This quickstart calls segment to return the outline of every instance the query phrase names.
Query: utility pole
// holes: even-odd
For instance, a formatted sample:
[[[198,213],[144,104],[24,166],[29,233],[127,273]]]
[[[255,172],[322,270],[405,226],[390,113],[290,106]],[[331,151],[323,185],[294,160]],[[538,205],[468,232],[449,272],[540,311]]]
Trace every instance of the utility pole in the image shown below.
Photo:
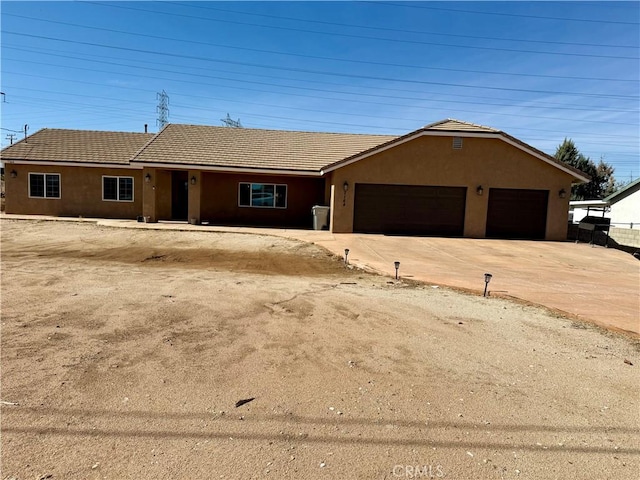
[[[7,133],[6,138],[10,140],[10,144],[12,145],[13,144],[13,140],[16,136],[16,134],[12,133],[13,134],[8,134]]]
[[[156,121],[157,126],[162,130],[166,126],[168,122],[169,109],[168,107],[169,101],[169,97],[164,90],[161,92],[157,93],[157,97],[158,103],[157,109],[158,117]]]
[[[236,120],[231,119],[230,115],[228,112],[227,115],[226,119],[221,119],[222,124],[227,127],[239,128],[243,128],[241,124],[240,119]]]

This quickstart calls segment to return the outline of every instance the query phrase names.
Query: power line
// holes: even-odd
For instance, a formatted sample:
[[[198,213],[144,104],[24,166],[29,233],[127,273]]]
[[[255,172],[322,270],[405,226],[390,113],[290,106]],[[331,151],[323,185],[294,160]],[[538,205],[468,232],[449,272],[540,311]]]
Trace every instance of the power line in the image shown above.
[[[266,118],[272,118],[280,120],[289,120],[301,123],[319,123],[319,122],[302,118],[289,117],[285,116],[261,115]],[[327,123],[352,127],[360,127],[368,129],[370,134],[370,129],[380,129],[381,127],[377,126],[352,123],[337,123],[332,121]],[[410,125],[403,127],[384,127],[387,131],[392,130],[400,132],[405,132],[415,128],[415,125]],[[584,144],[604,145],[625,146],[618,141],[611,143],[601,140],[596,142],[580,142]],[[593,136],[587,132],[574,132],[562,130],[562,136],[570,135],[572,136],[586,135]],[[76,103],[90,111],[86,112],[94,118],[95,107],[84,103]],[[177,105],[178,108],[189,108],[191,111],[196,110],[205,110],[208,112],[210,109],[188,105]],[[119,108],[113,108],[113,117],[122,118],[124,111]],[[194,115],[192,114],[187,117],[180,115],[175,115],[174,118],[184,118],[188,123],[193,123]],[[517,130],[534,131],[537,129],[515,129],[512,127],[504,129],[511,131]],[[250,116],[257,116],[252,112],[240,112]],[[600,134],[605,137],[623,136],[621,135],[612,135]],[[364,114],[359,116],[370,119],[375,118]],[[209,123],[210,119],[209,115],[207,115],[204,123]],[[254,102],[244,102],[232,101],[235,103],[241,103],[254,104]],[[536,139],[530,140],[548,141],[548,138]],[[56,114],[59,119],[59,109],[55,108]],[[73,104],[73,102],[57,102],[61,104],[69,103]],[[196,98],[211,99],[210,97],[198,97]],[[39,105],[42,103],[36,100],[35,105]],[[413,121],[415,120],[405,118],[404,121]],[[422,123],[422,119],[414,121]],[[556,134],[559,130],[552,130]],[[310,111],[306,109],[300,109],[303,111]],[[129,118],[139,118],[139,116]],[[389,118],[385,116],[385,121]],[[298,130],[300,125],[297,125]],[[525,132],[524,136],[528,135]]]
[[[232,49],[304,58],[362,64],[382,66],[422,69],[440,71],[446,71],[464,73],[479,73],[483,74],[508,76],[546,78],[573,80],[607,81],[612,82],[637,82],[637,79],[599,78],[521,73],[513,72],[500,72],[477,70],[446,68],[442,67],[424,66],[412,64],[393,64],[382,62],[377,62],[312,55],[242,47],[190,40],[138,33],[78,24],[24,16],[13,14],[5,14],[5,16],[10,16],[45,22],[88,29],[141,37],[179,42]],[[633,58],[631,57],[613,57],[616,58]]]
[[[184,95],[182,96],[196,98],[202,100],[217,100],[225,102],[264,106],[311,113],[324,113],[348,116],[371,118],[371,114],[360,114],[348,112],[341,112],[322,110],[294,107],[246,101],[230,100],[221,98],[190,95]],[[125,111],[137,112],[133,110],[125,110],[121,108],[89,105],[85,102],[79,103],[64,101],[55,101],[61,105],[78,105],[91,112],[94,112],[96,108],[108,109],[121,113]],[[615,137],[624,138],[629,138],[628,135],[604,134],[594,134],[587,132],[576,132],[563,130],[563,135],[577,135],[602,136],[606,138],[611,138]],[[199,106],[183,104],[173,104],[177,108],[183,108],[191,111],[200,110],[209,111],[211,109]],[[385,116],[385,120],[400,120],[408,122],[422,123],[424,119],[400,118]],[[539,131],[557,133],[558,130],[551,130],[526,128],[525,131]],[[86,97],[93,97],[88,95],[82,95],[63,93],[64,95]],[[626,146],[617,140],[612,145],[621,146]],[[47,100],[31,97],[37,101],[32,104],[38,105],[41,103],[37,100]],[[62,92],[57,92],[38,90],[46,93],[59,94]],[[599,145],[608,143],[602,140],[593,144]],[[398,131],[403,131],[413,127],[397,128]],[[129,102],[132,103],[146,103],[144,102]],[[291,117],[279,117],[284,118],[294,119]],[[524,115],[522,117],[528,118],[530,116]],[[251,112],[245,115],[252,116]],[[60,111],[56,106],[55,111]],[[512,128],[509,130],[520,130]],[[181,116],[173,116],[178,118]]]
[[[504,16],[511,17],[561,21],[595,23],[604,24],[639,25],[639,22],[632,22],[609,20],[580,19],[563,17],[553,17],[534,15],[517,14],[501,12],[486,12],[474,10],[455,9],[440,7],[417,5],[411,3],[409,4],[399,4],[374,1],[365,2],[363,3],[401,7],[425,9],[443,11],[448,11],[458,13],[466,13],[484,15]]]
[[[461,38],[514,42],[536,43],[543,44],[575,46],[638,49],[640,47],[636,45],[622,45],[600,44],[577,42],[568,42],[545,40],[517,39],[511,38],[478,36],[436,32],[405,29],[398,29],[367,25],[360,25],[299,18],[273,15],[242,11],[232,10],[198,4],[188,4],[167,1],[163,3],[186,7],[252,16],[282,20],[289,20],[299,22],[314,23],[318,24],[351,28],[357,28],[370,30],[385,31],[396,33],[406,33]]]
[[[484,114],[513,117],[530,118],[549,120],[553,120],[562,122],[566,122],[567,118],[561,118],[540,116],[536,116],[515,114],[496,112],[484,112],[472,110],[459,110],[460,112]],[[603,124],[622,125],[629,126],[629,122],[603,122],[595,120],[577,119],[571,119],[574,121],[599,124]],[[290,117],[269,116],[265,115],[259,115],[266,117],[280,119],[280,118],[291,119]],[[335,122],[336,124],[357,126],[364,127],[367,125],[350,124],[340,123]],[[255,116],[258,114],[251,114],[247,112],[236,112],[245,116],[249,116],[251,115]],[[322,123],[335,123],[333,122],[319,122]],[[199,108],[197,107],[188,107],[191,108]],[[403,130],[399,128],[395,130]]]
[[[188,77],[198,77],[269,86],[307,91],[342,94],[373,98],[387,98],[395,100],[409,100],[413,102],[421,101],[454,104],[486,105],[506,107],[515,106],[511,104],[484,102],[473,102],[461,100],[445,100],[412,96],[413,97],[357,92],[338,92],[333,90],[277,84],[252,80],[240,79],[200,74],[189,73]],[[637,113],[639,110],[629,110],[592,107],[577,107],[564,104],[560,104],[564,110],[579,111],[592,111],[622,113]],[[178,71],[145,67],[95,60],[95,62],[140,69],[187,75],[184,71]],[[57,64],[18,59],[8,59],[13,61],[26,62],[32,65],[62,66]],[[128,75],[132,77],[160,79],[171,81],[177,81],[166,77],[152,76],[129,73]],[[97,72],[114,73],[108,70],[70,66],[63,66],[67,68]],[[354,102],[394,106],[395,104],[347,99]],[[197,82],[192,80],[177,80],[182,83],[190,83],[210,86],[210,83]],[[550,107],[543,105],[530,105],[525,108],[546,109]],[[310,98],[328,98],[309,95],[303,95]],[[430,92],[419,92],[424,94]]]
[[[356,116],[369,116],[366,114],[360,114],[351,112],[322,110],[306,108],[294,107],[282,104],[276,104],[243,100],[232,100],[227,98],[197,95],[181,94],[182,97],[223,102],[238,103],[250,105],[254,105],[313,113],[326,113],[339,115]],[[29,88],[9,85],[17,91],[24,90],[41,92],[56,96],[61,95],[94,99],[95,95],[85,95],[81,94]],[[580,132],[564,131],[568,135],[588,135],[594,137],[602,136],[607,137],[616,137],[628,139],[628,135],[607,134],[588,132]],[[383,105],[394,106],[400,108],[423,108],[410,105],[394,104],[388,104],[377,102],[362,102],[378,105]],[[114,98],[110,96],[109,99],[113,101],[121,101],[130,104],[135,103],[147,105],[149,102]],[[424,119],[414,119],[405,117],[400,118],[385,116],[385,119],[391,119],[420,122]],[[527,128],[526,131],[535,131],[556,133],[558,130]],[[201,107],[179,104],[173,104],[178,108],[200,109]],[[89,105],[85,102],[79,103],[64,101],[56,101],[61,104],[74,104],[84,106]],[[119,88],[147,92],[147,89],[120,86]],[[504,105],[496,104],[495,105],[510,108],[521,108],[517,105]],[[437,100],[437,102],[452,104],[459,103],[455,101]],[[113,108],[118,111],[124,111],[119,107],[111,107],[101,106],[98,108]],[[530,118],[530,115],[522,115],[523,118]]]
[[[483,105],[510,106],[499,103],[477,102],[470,102],[458,100],[448,100],[424,99],[416,96],[406,97],[395,95],[384,95],[377,93],[362,93],[363,88],[374,89],[378,91],[388,91],[435,95],[443,96],[441,93],[410,89],[358,86],[358,92],[339,92],[334,89],[330,90],[253,81],[242,78],[231,78],[201,74],[187,73],[184,68],[199,70],[203,69],[188,67],[183,67],[180,71],[170,70],[164,68],[160,69],[140,66],[139,63],[145,63],[155,65],[162,65],[166,67],[165,63],[142,61],[137,61],[135,65],[106,61],[105,58],[113,58],[118,59],[118,57],[101,56],[99,61],[92,58],[81,59],[85,61],[117,66],[184,75],[246,83],[250,83],[281,87],[314,91],[336,93],[360,96],[385,98],[415,101],[419,100],[454,103],[479,104]],[[569,104],[556,102],[536,102],[536,105],[527,106],[527,108],[547,108],[547,106],[559,106],[566,110],[629,113],[635,113],[639,110],[612,109],[597,107],[576,107],[574,103]],[[5,55],[4,59],[13,61],[44,65],[58,66],[95,72],[96,68],[79,67],[42,62],[37,62],[27,59],[8,59]],[[354,88],[353,84],[324,81],[313,79],[298,80],[307,83],[315,83],[325,85],[333,85]],[[472,98],[511,101],[507,99],[475,95],[455,94],[455,98]],[[251,78],[259,77],[281,80],[284,77],[252,73]],[[41,54],[44,52],[8,46],[5,43],[4,48]],[[77,56],[63,55],[52,53],[47,53],[47,57],[53,56],[78,60]],[[239,75],[246,77],[246,74],[227,70],[212,70]],[[127,74],[144,78],[159,78],[156,76],[151,77],[133,74]],[[387,103],[371,102],[361,102],[362,103],[372,103],[384,105],[391,105]],[[57,50],[43,49],[45,51],[51,52]],[[327,98],[314,96],[313,98]],[[292,78],[286,77],[287,81]]]
[[[129,68],[140,68],[144,70],[161,72],[165,72],[165,75],[149,76],[132,74],[131,76],[153,78],[157,80],[163,80],[159,77],[165,77],[165,79],[175,83],[179,86],[179,90],[176,93],[172,84],[167,87],[172,93],[172,98],[176,98],[173,95],[177,93],[177,101],[180,103],[172,103],[172,118],[186,118],[191,122],[195,115],[197,117],[196,107],[185,103],[184,101],[180,102],[183,97],[196,97],[193,95],[181,95],[180,90],[185,91],[195,91],[195,87],[191,90],[190,89],[189,85],[193,84],[206,85],[210,86],[215,83],[210,81],[198,82],[190,82],[187,80],[189,76],[195,77],[217,79],[237,83],[242,82],[243,85],[224,87],[222,88],[234,88],[246,93],[242,98],[252,98],[251,91],[261,92],[266,92],[275,95],[293,95],[300,98],[319,99],[331,99],[327,97],[333,96],[333,99],[342,102],[356,102],[371,105],[386,105],[400,109],[406,109],[409,116],[418,117],[423,114],[426,109],[429,115],[433,115],[433,111],[430,110],[432,105],[436,102],[445,103],[452,105],[462,104],[483,105],[490,105],[497,108],[493,109],[496,110],[509,113],[514,111],[513,108],[521,108],[521,112],[511,113],[511,115],[522,118],[529,118],[534,119],[539,118],[544,118],[545,122],[538,122],[542,127],[542,125],[553,128],[553,125],[559,125],[558,130],[528,129],[524,128],[524,133],[522,138],[527,138],[527,136],[531,134],[531,131],[550,132],[563,136],[568,135],[574,135],[573,132],[565,132],[563,128],[568,127],[572,121],[571,115],[577,115],[568,113],[572,110],[579,111],[590,111],[594,112],[598,111],[616,113],[635,113],[636,115],[633,120],[637,122],[637,110],[630,110],[629,108],[638,105],[637,99],[638,97],[633,95],[616,97],[603,96],[602,98],[609,99],[605,105],[605,100],[596,100],[597,97],[584,97],[584,100],[577,100],[570,104],[564,104],[559,102],[555,103],[560,106],[564,105],[562,115],[554,115],[557,116],[564,117],[562,119],[545,117],[541,116],[537,117],[528,115],[526,113],[545,108],[541,105],[550,104],[553,102],[547,102],[542,95],[538,95],[536,99],[531,100],[530,102],[535,102],[531,105],[528,105],[529,101],[525,100],[521,102],[516,98],[512,100],[507,98],[499,99],[494,103],[488,102],[486,100],[491,98],[491,95],[476,96],[472,95],[451,93],[452,94],[433,93],[439,97],[435,98],[422,98],[429,93],[421,90],[419,86],[413,88],[414,90],[398,88],[395,89],[380,87],[367,86],[367,84],[382,83],[380,82],[353,81],[352,84],[346,83],[350,80],[344,80],[344,83],[336,82],[324,81],[313,79],[303,78],[313,74],[317,78],[324,78],[323,75],[333,75],[335,74],[324,72],[319,72],[311,70],[305,71],[300,69],[294,70],[279,67],[275,65],[276,60],[272,60],[274,62],[267,66],[261,65],[255,65],[259,68],[268,68],[275,69],[281,76],[258,74],[251,73],[247,74],[249,70],[245,68],[245,72],[230,72],[234,75],[245,75],[245,78],[251,79],[255,79],[255,77],[260,77],[277,79],[278,82],[251,82],[259,85],[263,85],[270,88],[256,89],[258,88],[251,89],[244,87],[246,83],[243,79],[225,78],[224,76],[216,77],[210,75],[190,74],[184,71],[178,72],[177,68],[169,70],[170,69],[151,68],[143,67],[139,65],[133,65],[117,64],[114,62],[106,62],[102,61],[101,63],[111,64]],[[396,114],[394,117],[392,109],[386,110],[392,115],[388,115],[382,109],[378,109],[378,114],[366,114],[366,112],[359,114],[355,106],[350,106],[354,109],[349,108],[349,106],[344,106],[336,107],[336,111],[330,111],[333,109],[319,109],[301,108],[287,105],[305,104],[306,105],[313,103],[311,101],[303,103],[302,101],[296,103],[293,99],[286,102],[283,101],[284,105],[275,104],[280,98],[271,103],[262,103],[245,101],[241,101],[238,103],[245,103],[249,105],[258,105],[267,106],[271,108],[285,108],[289,110],[301,112],[301,118],[292,118],[291,116],[285,116],[286,114],[279,117],[274,116],[272,117],[278,120],[269,124],[269,128],[273,128],[273,123],[281,124],[289,121],[298,128],[299,125],[309,124],[313,121],[308,118],[321,120],[330,119],[331,117],[322,115],[318,116],[309,112],[316,112],[339,115],[347,115],[350,117],[362,117],[363,120],[353,120],[353,123],[342,123],[330,122],[328,123],[339,125],[345,125],[349,127],[356,127],[360,126],[367,129],[392,129],[396,131],[405,133],[414,127],[402,128],[403,122],[397,122],[386,125],[384,121],[395,119],[405,121],[413,121],[413,119],[405,117],[401,114]],[[62,101],[60,102],[56,102],[56,105],[62,105],[63,107],[60,112],[55,107],[50,110],[56,111],[60,114],[55,117],[55,121],[64,121],[65,117],[64,116],[67,110],[73,108],[71,105],[78,105],[76,110],[81,111],[81,106],[84,113],[79,114],[83,116],[94,116],[93,114],[97,110],[100,115],[106,118],[114,118],[113,123],[117,122],[120,123],[119,120],[129,118],[137,118],[133,116],[138,113],[132,109],[127,111],[131,112],[130,116],[125,109],[119,109],[114,106],[92,106],[95,102],[91,101],[83,103],[77,103]],[[598,128],[596,133],[590,134],[587,132],[575,133],[577,135],[593,136],[592,141],[596,138],[604,138],[600,143],[596,141],[590,143],[594,145],[611,145],[611,147],[604,148],[601,150],[613,149],[616,147],[622,147],[626,145],[626,143],[618,142],[612,137],[625,138],[632,143],[637,137],[637,132],[632,132],[633,126],[630,128],[617,130],[621,133],[627,130],[631,131],[630,135],[609,135],[611,138],[609,143],[606,141],[608,136],[600,132],[605,130]],[[576,80],[589,80],[606,82],[611,82],[621,80],[627,82],[637,82],[637,80],[611,79],[600,79],[580,77],[558,77],[561,78]],[[325,88],[320,88],[314,89],[310,88],[312,83],[314,84],[337,85],[348,87],[350,90],[357,89],[357,91],[336,91],[339,90],[347,90],[347,88],[343,89],[336,88],[332,90]],[[459,71],[463,73],[473,73],[491,75],[510,75],[510,73],[491,72],[475,71],[469,70],[447,69],[447,71]],[[493,115],[497,113],[496,111],[492,111],[491,108],[484,108],[485,111],[481,112],[472,110],[466,110],[478,114],[483,115],[487,118],[493,118]],[[162,65],[183,64],[185,70],[188,69],[192,71],[190,66],[186,65],[189,61],[189,57],[185,57],[184,62],[172,61],[167,61]],[[311,91],[331,93],[331,95],[305,95],[293,93],[291,89],[294,89],[304,93]],[[511,90],[506,89],[502,89],[503,91],[498,94],[494,94],[493,97],[516,97],[516,94],[510,95]],[[242,70],[245,65],[238,62],[226,62],[222,60],[218,60],[206,59],[206,61],[224,63],[230,63],[233,65],[240,65],[236,70]],[[99,58],[102,60],[109,57],[102,56],[97,49],[84,49],[85,52],[97,52],[92,54],[94,59]],[[625,91],[617,90],[616,87],[612,88],[609,86],[602,86],[602,92],[625,93]],[[302,58],[318,58],[329,61],[350,61],[345,59],[333,59],[329,57],[312,57],[300,55],[296,55]],[[604,121],[599,121],[592,120],[599,118],[594,115],[589,115],[578,118],[590,120],[594,123],[603,124],[608,123]],[[628,162],[637,161],[638,156],[630,153],[626,154],[617,154],[623,156],[627,156],[629,160],[623,160],[623,162]],[[613,119],[618,120],[622,118],[632,118],[629,114],[626,117],[610,115],[601,115],[601,118],[606,119]],[[174,114],[173,108],[175,108],[177,113],[182,113],[187,107],[191,110],[187,113],[191,116],[186,117]],[[387,98],[391,100],[391,102],[382,102],[366,101],[369,99],[373,99],[377,97],[382,98]],[[460,101],[460,98],[478,98],[485,101],[471,102]],[[111,86],[106,81],[103,83],[91,83],[87,82],[87,84],[99,85],[103,89],[107,88]],[[111,73],[115,73],[116,68],[105,68],[101,70],[93,69],[88,69],[86,70],[103,71]],[[464,85],[464,88],[472,88],[476,91],[474,93],[481,93],[479,89],[483,86]],[[253,112],[261,110],[249,108],[244,112],[250,112],[246,114],[251,118],[255,116]],[[397,95],[397,92],[414,92],[418,95],[413,96],[413,97],[405,95]],[[43,98],[41,102],[36,102],[33,104],[42,107],[45,102],[49,103],[49,98]],[[382,92],[386,90],[395,90],[396,95],[383,95]],[[538,75],[523,73],[519,74],[515,73],[512,75],[517,75],[521,77],[529,76],[533,77]],[[475,77],[472,82],[478,82],[485,81],[490,82],[493,81],[489,79],[485,80],[484,79],[480,80],[481,77]],[[131,40],[114,35],[112,38],[114,39],[131,42]],[[16,105],[14,98],[20,98],[18,97],[14,97],[14,92],[7,90],[11,95],[12,105]],[[594,65],[591,71],[606,71],[598,66]],[[142,59],[142,57],[139,63],[159,65],[161,63],[147,62]],[[80,67],[72,67],[73,63],[68,61],[69,65],[61,65],[65,68],[82,68]],[[283,54],[283,52],[269,51],[260,51],[264,53]],[[84,59],[85,66],[92,66],[86,62],[90,61],[94,62],[97,60],[89,59]],[[413,115],[411,114],[419,108],[424,110],[419,114]],[[596,107],[590,108],[585,106],[589,104],[602,105],[601,107]],[[549,135],[540,140],[546,142],[550,141],[548,137],[552,137],[554,135]],[[386,79],[383,81],[394,82],[399,82],[403,80]],[[438,85],[458,87],[456,84],[436,84]],[[413,103],[412,105],[403,105],[403,100],[409,101]],[[123,102],[134,103],[146,103],[142,102],[130,101],[122,99]],[[229,108],[229,111],[234,111],[234,107],[227,107],[226,105],[220,110]],[[34,30],[32,29],[24,29],[20,28],[19,31],[29,32]],[[156,38],[160,38],[168,41],[173,40],[168,37],[153,37]],[[359,125],[364,123],[371,124],[377,124],[378,122],[382,125],[378,126],[370,125]],[[195,42],[199,44],[214,46],[216,44],[208,44],[204,42]],[[160,42],[156,42],[156,46],[151,48],[160,49]],[[210,122],[211,118],[210,115],[205,117],[205,122]],[[505,129],[509,131],[518,130],[511,126]],[[219,100],[234,102],[239,102],[236,100],[230,100],[223,98]],[[563,94],[563,92],[547,92],[551,95],[556,94]],[[66,119],[68,122],[72,119],[71,115],[67,114]],[[174,80],[168,80],[174,74],[178,77]],[[181,56],[176,54],[171,55],[177,59],[181,58]],[[536,125],[536,121],[532,120],[532,122],[525,122],[532,125]],[[287,73],[293,71],[300,73],[298,74],[293,74],[287,75]],[[616,110],[608,107],[614,107],[620,105],[620,109]],[[504,123],[508,123],[510,119],[503,117]],[[489,124],[496,126],[494,122],[478,122]],[[139,91],[145,91],[148,95],[149,91],[144,89],[135,89]],[[191,42],[187,40],[183,40],[173,39],[174,41]],[[94,28],[81,25],[76,25],[82,28]],[[132,88],[120,85],[116,88]],[[113,97],[109,97],[108,100],[113,101],[117,101]],[[576,89],[575,81],[570,88]],[[363,78],[365,81],[370,79],[362,76],[356,78]],[[75,92],[81,89],[78,87],[73,87]],[[198,97],[205,99],[211,99],[215,97]],[[431,90],[445,90],[447,89],[433,88]],[[224,92],[221,90],[220,95],[224,98]],[[287,83],[283,85],[277,83],[281,81]],[[629,93],[635,93],[637,89],[634,90],[630,90]],[[127,32],[123,32],[124,34],[133,35],[132,33]],[[43,49],[36,52],[43,54],[42,51],[47,49]],[[384,64],[390,67],[395,66],[392,64]],[[111,43],[117,40],[110,40],[106,43]],[[3,48],[7,46],[6,42],[3,42]],[[622,105],[622,101],[626,101],[626,106]],[[612,122],[616,125],[620,125],[620,122]],[[206,7],[200,7],[193,6],[193,8],[208,8]],[[3,116],[7,116],[7,113],[3,111]],[[631,125],[627,122],[623,123],[627,126]],[[157,58],[157,60],[166,60],[163,58]],[[82,78],[84,77],[79,75],[75,78]],[[291,85],[291,83],[300,83],[297,85]],[[498,124],[503,121],[498,118]],[[83,35],[88,35],[88,33],[84,31]],[[196,45],[192,41],[189,45]],[[5,61],[6,63],[7,57],[3,55]],[[274,113],[277,115],[281,113],[279,111]],[[424,120],[420,120],[420,124],[423,124]],[[347,76],[347,78],[355,78],[352,76]],[[73,81],[66,79],[60,79],[66,81]],[[286,92],[282,92],[277,90],[286,90]],[[438,106],[433,106],[434,109],[439,108]],[[153,54],[157,54],[157,52],[149,52]],[[630,68],[627,72],[633,72]],[[89,97],[92,95],[81,96],[84,97]],[[83,126],[88,125],[83,122],[82,121]],[[540,75],[541,79],[546,76]],[[28,61],[23,59],[22,59],[18,61]],[[551,78],[557,78],[553,76],[548,76]],[[10,115],[20,115],[16,114],[10,113]],[[78,57],[86,54],[79,54]],[[75,98],[82,98],[79,95]],[[373,80],[378,80],[374,76]],[[451,98],[451,100],[446,100],[446,98]],[[344,112],[339,111],[344,108]],[[422,68],[431,68],[429,67],[419,67]],[[52,77],[42,77],[45,78],[54,78]],[[537,93],[546,93],[544,92],[534,92]],[[505,104],[500,103],[504,100]],[[196,102],[186,102],[189,103],[198,103]],[[108,46],[105,48],[114,48]],[[250,51],[255,51],[258,49],[254,49]],[[55,63],[51,63],[50,65],[55,65]],[[216,82],[219,84],[225,82]],[[411,108],[416,110],[407,110]],[[582,130],[586,130],[589,128],[584,128]],[[178,50],[177,46],[174,51]],[[203,67],[207,66],[202,63]],[[378,39],[382,41],[386,39]],[[298,81],[298,77],[302,77]],[[517,84],[514,86],[522,86]],[[4,84],[2,88],[6,88]],[[158,88],[154,86],[154,90]],[[631,102],[627,101],[631,98]],[[514,121],[514,123],[522,123]],[[339,68],[336,65],[336,70]],[[294,112],[294,117],[297,115]],[[130,42],[127,46],[132,44]],[[123,53],[122,56],[126,56]],[[253,123],[251,119],[249,121]],[[538,136],[542,136],[540,133]],[[245,119],[244,115],[242,118]],[[495,90],[500,90],[499,88]],[[528,137],[532,139],[533,137]],[[632,146],[637,147],[637,145]],[[232,75],[227,76],[231,77]]]
[[[462,48],[493,51],[502,51],[514,53],[523,53],[547,55],[572,56],[583,57],[609,58],[632,60],[637,60],[637,57],[572,53],[541,51],[532,50],[512,49],[497,47],[484,47],[476,45],[459,45],[434,42],[417,41],[398,39],[373,37],[369,36],[340,33],[318,31],[314,30],[258,24],[228,20],[222,20],[182,14],[163,12],[113,4],[104,4],[97,2],[90,2],[91,4],[123,9],[170,16],[197,19],[196,20],[218,22],[228,24],[234,24],[289,31],[324,35],[333,37],[338,36],[348,38],[356,38],[370,40],[425,45],[437,46],[453,48]]]
[[[434,82],[417,80],[394,78],[321,71],[289,67],[275,67],[275,66],[236,61],[215,59],[191,55],[177,54],[125,47],[121,47],[81,41],[64,39],[9,31],[3,33],[19,36],[83,45],[141,53],[198,60],[219,63],[226,63],[287,71],[353,78],[419,84],[435,85],[462,88],[471,88],[504,91],[565,95],[590,97],[611,98],[619,98],[636,99],[640,96],[595,93],[554,91],[512,88],[461,84],[448,82]]]
[[[558,118],[542,116],[495,112],[484,112],[469,110],[466,112],[488,114],[527,118],[534,118],[538,119],[566,121],[566,118]],[[104,86],[104,85],[91,82],[44,76],[20,73],[17,74],[19,75],[44,78],[63,81],[90,84]],[[622,125],[629,126],[630,122],[615,122],[598,120],[578,119],[572,119],[573,121],[580,122],[602,124]],[[255,91],[264,92],[264,90],[253,89],[229,85],[224,87],[246,91]],[[279,93],[282,94],[306,97],[309,95],[304,95],[289,93]],[[182,81],[182,83],[190,83],[201,84],[201,82],[186,81]],[[391,105],[394,106],[408,107],[409,106],[397,105]],[[119,88],[118,86],[114,86],[112,87]],[[7,72],[11,74],[15,72]],[[271,94],[275,92],[267,92]],[[335,98],[331,100],[336,100]]]

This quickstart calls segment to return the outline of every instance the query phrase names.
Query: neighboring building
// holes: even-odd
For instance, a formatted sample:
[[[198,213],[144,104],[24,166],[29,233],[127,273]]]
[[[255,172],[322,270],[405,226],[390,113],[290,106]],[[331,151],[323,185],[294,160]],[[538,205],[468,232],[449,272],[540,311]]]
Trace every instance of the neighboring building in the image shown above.
[[[639,178],[605,198],[603,200],[609,206],[610,210],[611,226],[618,228],[640,229],[640,178]]]
[[[496,129],[449,119],[426,126],[401,137],[349,134],[281,131],[169,124],[157,135],[45,129],[1,151],[8,175],[6,213],[132,218],[143,217],[148,221],[177,220],[199,223],[309,228],[312,224],[311,210],[314,205],[330,205],[330,230],[335,233],[347,232],[558,240],[566,240],[568,199],[572,184],[590,181],[587,175]]]
[[[602,225],[611,226],[608,230],[610,239],[618,245],[629,247],[640,248],[640,178],[601,200],[570,201],[569,220],[574,224],[578,224],[587,216],[599,218],[603,218]],[[603,245],[607,238],[600,238],[599,242]],[[575,236],[580,235],[576,229]]]
[[[640,247],[640,178],[605,198],[604,201],[608,203],[610,210],[611,223],[610,238],[619,245],[639,249]]]
[[[569,221],[574,224],[579,224],[581,220],[588,216],[605,218],[610,219],[609,211],[610,211],[608,203],[603,200],[583,200],[579,201],[569,201]]]
[[[569,219],[572,223],[577,224],[586,216],[592,216],[610,219],[611,227],[621,228],[640,229],[640,177],[634,181],[610,195],[601,200],[594,200],[570,201]]]

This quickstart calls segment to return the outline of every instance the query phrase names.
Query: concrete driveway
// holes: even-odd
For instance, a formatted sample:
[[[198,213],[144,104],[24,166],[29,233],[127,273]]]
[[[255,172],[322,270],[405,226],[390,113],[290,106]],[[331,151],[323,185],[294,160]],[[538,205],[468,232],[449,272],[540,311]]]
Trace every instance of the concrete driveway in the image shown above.
[[[628,254],[617,250],[567,242],[552,242],[393,236],[346,234],[332,235],[325,232],[288,232],[288,236],[316,243],[343,257],[344,249],[350,248],[349,263],[394,276],[394,261],[401,261],[399,276],[438,285],[460,288],[482,294],[484,287],[484,273],[491,273],[493,277],[489,285],[490,296],[509,296],[562,311],[611,329],[640,335],[640,262]]]
[[[197,226],[174,222],[147,224],[126,220],[81,219],[112,227],[212,231],[225,231],[280,236],[317,244],[342,257],[346,248],[350,248],[349,259],[351,264],[391,276],[395,273],[393,262],[400,261],[400,277],[421,281],[433,285],[453,287],[483,294],[485,272],[494,275],[488,288],[491,296],[512,297],[560,311],[607,328],[640,336],[640,262],[630,255],[614,249],[564,242],[523,241],[349,234],[333,234],[323,231],[205,226]],[[51,217],[7,215],[3,218],[73,221],[69,219]]]

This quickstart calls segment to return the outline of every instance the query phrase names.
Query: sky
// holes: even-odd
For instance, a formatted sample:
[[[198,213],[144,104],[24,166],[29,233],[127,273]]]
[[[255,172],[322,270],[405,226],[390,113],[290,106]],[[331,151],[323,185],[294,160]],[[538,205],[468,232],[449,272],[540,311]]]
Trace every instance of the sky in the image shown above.
[[[112,2],[103,1],[51,2],[1,1],[1,143],[8,146],[12,133],[17,140],[42,128],[59,128],[128,131],[158,131],[160,93],[168,95],[168,123],[220,125],[227,116],[250,128],[402,135],[435,121],[452,118],[497,128],[551,155],[565,138],[571,138],[583,155],[612,164],[619,182],[640,177],[640,2],[401,2],[392,0],[356,2],[184,2],[178,1]]]

